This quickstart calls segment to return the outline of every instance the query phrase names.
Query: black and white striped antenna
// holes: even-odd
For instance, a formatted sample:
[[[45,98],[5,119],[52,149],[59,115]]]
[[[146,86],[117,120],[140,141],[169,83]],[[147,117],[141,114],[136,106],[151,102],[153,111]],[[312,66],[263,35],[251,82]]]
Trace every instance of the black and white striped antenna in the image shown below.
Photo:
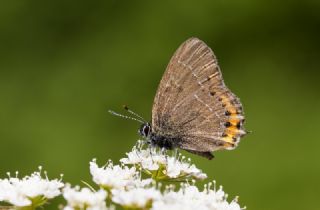
[[[133,120],[139,122],[143,124],[147,122],[146,120],[136,113],[131,110],[125,105],[124,104],[123,108],[135,117],[133,117],[121,114],[111,110],[108,110],[109,113],[116,116],[121,117],[125,119],[128,119]]]

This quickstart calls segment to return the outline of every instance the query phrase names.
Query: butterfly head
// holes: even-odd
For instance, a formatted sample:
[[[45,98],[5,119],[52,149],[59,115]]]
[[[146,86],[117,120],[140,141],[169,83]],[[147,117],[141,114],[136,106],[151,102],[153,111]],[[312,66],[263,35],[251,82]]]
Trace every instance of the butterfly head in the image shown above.
[[[146,122],[148,123],[143,123],[140,128],[138,132],[139,132],[140,135],[146,138],[149,137],[150,133],[151,135],[151,127],[150,123]]]

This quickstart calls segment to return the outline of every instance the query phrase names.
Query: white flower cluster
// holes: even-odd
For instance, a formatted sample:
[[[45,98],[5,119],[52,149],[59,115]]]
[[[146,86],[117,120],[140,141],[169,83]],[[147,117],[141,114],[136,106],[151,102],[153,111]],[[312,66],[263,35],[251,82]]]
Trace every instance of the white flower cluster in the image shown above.
[[[41,175],[41,168],[29,176],[22,178],[8,176],[8,178],[0,179],[0,209],[3,209],[2,204],[8,204],[7,209],[32,210],[43,207],[49,199],[62,195],[65,200],[65,202],[60,209],[67,210],[114,210],[116,205],[124,209],[147,210],[178,210],[182,209],[187,210],[195,209],[212,210],[242,210],[236,199],[230,202],[227,201],[227,196],[221,187],[217,190],[214,182],[205,185],[204,190],[200,191],[195,185],[196,180],[201,180],[207,177],[204,173],[188,160],[179,154],[170,156],[164,151],[154,148],[144,148],[143,144],[140,142],[131,152],[127,153],[127,157],[120,160],[119,166],[110,161],[100,168],[94,158],[89,164],[93,182],[99,186],[97,190],[87,184],[87,187],[80,188],[79,186],[73,187],[69,184],[62,183],[61,178],[57,179],[49,180],[45,172],[45,179]],[[175,185],[168,184],[167,180],[173,183],[181,182],[180,187],[175,189]]]
[[[181,210],[179,209],[190,210],[198,209],[205,210],[241,210],[241,209],[235,198],[231,203],[226,202],[227,195],[223,191],[221,186],[218,190],[208,188],[200,192],[197,187],[193,185],[188,184],[184,184],[178,191],[174,191],[173,187],[169,187],[165,192],[161,193],[155,188],[139,188],[133,189],[129,191],[119,190],[114,190],[112,200],[123,207],[129,209],[140,209],[163,210]]]
[[[201,191],[194,185],[184,184],[181,187],[177,192],[171,189],[165,191],[162,198],[153,203],[152,210],[161,210],[165,209],[174,210],[180,209],[189,210],[199,209],[204,210],[239,210],[241,209],[235,198],[231,203],[226,202],[227,196],[224,192],[221,187],[216,191],[214,182],[214,189],[211,189],[211,183],[205,187],[205,190]]]
[[[201,191],[193,184],[188,184],[188,180],[195,182],[196,179],[204,179],[208,177],[192,164],[190,160],[185,160],[181,155],[169,156],[165,152],[155,148],[144,149],[140,144],[131,151],[127,153],[127,157],[120,160],[121,165],[115,165],[110,161],[104,166],[100,168],[97,164],[95,159],[90,162],[90,172],[93,177],[94,182],[106,190],[110,193],[109,197],[112,202],[121,206],[126,209],[155,209],[153,210],[170,209],[168,210],[185,209],[224,210],[241,210],[241,209],[236,199],[229,203],[227,201],[227,196],[223,191],[221,187],[216,191],[215,182],[212,190],[212,182],[205,186],[205,190]],[[162,184],[156,184],[156,181],[184,181],[179,190],[175,191],[173,185],[168,185],[165,191],[161,192]],[[153,181],[150,179],[142,179],[142,171],[152,177]],[[127,166],[125,165],[131,165],[131,168]]]
[[[128,191],[124,190],[112,190],[112,201],[115,203],[120,205],[125,208],[134,209],[148,209],[152,206],[152,202],[153,203],[161,198],[161,194],[159,190],[158,189],[154,187],[149,187],[151,188],[135,188]]]
[[[127,153],[127,158],[123,158],[119,161],[124,164],[136,166],[149,175],[151,175],[153,179],[160,181],[161,180],[180,181],[184,181],[188,179],[192,179],[203,180],[208,176],[204,173],[193,164],[191,164],[191,159],[187,159],[179,153],[176,153],[176,155],[172,156],[167,155],[164,151],[157,148],[149,148],[145,149],[143,148],[144,144],[140,141],[133,149],[131,152]]]
[[[143,152],[145,155],[145,149],[128,153],[128,158],[120,160],[122,163],[133,164],[132,168],[122,165],[113,165],[111,161],[105,166],[99,168],[95,159],[90,162],[90,171],[93,177],[94,182],[109,192],[111,201],[121,206],[126,209],[145,209],[160,210],[167,209],[171,210],[188,209],[195,209],[197,208],[207,210],[241,210],[241,209],[236,199],[229,203],[227,201],[227,196],[222,189],[221,187],[216,191],[215,182],[212,190],[212,182],[205,186],[205,190],[201,191],[193,184],[183,183],[179,190],[175,191],[173,185],[168,185],[165,191],[161,192],[161,184],[156,185],[156,182],[149,179],[142,179],[141,172],[137,171],[137,165],[140,170],[150,170],[150,168],[146,169],[142,163],[137,161],[134,164],[128,160],[132,159],[133,154],[137,154],[135,157],[143,158],[140,156]],[[170,162],[164,162],[165,166],[161,165],[156,169],[149,173],[153,173],[161,168],[163,176],[171,177],[167,174]],[[165,159],[172,158],[174,157],[167,157],[158,153],[152,154],[148,152],[155,162],[160,159]],[[176,160],[175,167],[183,166],[186,163]],[[197,171],[189,164],[190,171]],[[185,169],[182,167],[174,170],[176,170],[180,172]],[[189,176],[184,176],[187,181]],[[165,179],[170,181],[170,177]],[[141,159],[137,159],[135,160],[144,161]],[[171,179],[175,181],[177,179],[173,178]]]
[[[95,192],[92,191],[88,188],[84,188],[80,189],[80,187],[78,186],[72,189],[70,185],[66,185],[66,186],[63,190],[63,196],[67,202],[67,204],[64,208],[64,210],[75,210],[79,209],[94,210],[110,210],[114,209],[113,207],[107,208],[106,205],[107,192],[101,189],[99,191]]]
[[[94,160],[90,162],[90,172],[93,178],[93,181],[101,187],[105,189],[105,190],[118,189],[128,189],[136,187],[142,187],[151,183],[153,179],[149,179],[141,180],[140,177],[140,172],[134,167],[129,168],[129,167],[122,165],[114,165],[110,160],[106,165],[106,166],[99,168],[97,164],[95,159],[92,159]]]
[[[39,171],[35,172],[29,176],[27,176],[21,179],[18,178],[18,173],[16,173],[16,177],[10,177],[10,174],[8,172],[8,178],[0,179],[0,201],[20,207],[27,206],[40,206],[44,204],[48,199],[51,199],[61,194],[61,189],[64,185],[60,179],[49,180],[45,172],[45,178],[42,178],[41,173],[41,167],[39,167]]]

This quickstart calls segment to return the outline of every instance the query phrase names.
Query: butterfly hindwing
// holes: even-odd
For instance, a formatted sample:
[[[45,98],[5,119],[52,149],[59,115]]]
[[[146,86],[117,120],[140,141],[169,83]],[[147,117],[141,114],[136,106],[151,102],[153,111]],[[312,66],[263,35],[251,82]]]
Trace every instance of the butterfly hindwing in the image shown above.
[[[169,136],[178,140],[177,145],[181,148],[194,153],[204,153],[222,149],[230,149],[236,146],[241,136],[245,133],[243,130],[243,118],[242,106],[239,100],[225,85],[216,59],[211,49],[203,42],[196,38],[191,38],[184,42],[177,50],[171,59],[160,83],[156,94],[152,111],[152,130],[158,135]]]

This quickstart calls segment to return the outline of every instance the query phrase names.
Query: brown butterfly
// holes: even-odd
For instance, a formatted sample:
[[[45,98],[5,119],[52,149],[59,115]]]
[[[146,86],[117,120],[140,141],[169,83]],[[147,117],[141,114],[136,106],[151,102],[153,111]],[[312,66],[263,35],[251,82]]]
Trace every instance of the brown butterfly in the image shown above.
[[[198,155],[211,159],[214,157],[211,152],[223,149],[233,149],[238,145],[240,138],[246,134],[246,132],[243,127],[244,122],[243,109],[239,99],[228,89],[224,83],[221,72],[214,54],[210,48],[202,41],[196,38],[190,38],[179,47],[171,59],[163,76],[159,85],[154,101],[152,112],[152,123],[143,122],[139,132],[147,141],[150,145],[168,149],[179,148]],[[140,117],[130,110],[128,111]]]

